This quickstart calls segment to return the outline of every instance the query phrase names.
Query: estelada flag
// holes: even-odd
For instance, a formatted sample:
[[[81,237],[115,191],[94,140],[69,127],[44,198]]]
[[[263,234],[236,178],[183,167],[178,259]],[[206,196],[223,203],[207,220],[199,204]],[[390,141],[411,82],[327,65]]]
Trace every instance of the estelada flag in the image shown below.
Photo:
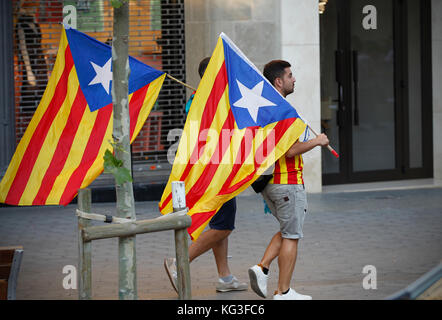
[[[43,96],[18,146],[0,185],[0,202],[15,205],[66,205],[75,197],[78,189],[88,186],[103,170],[103,156],[107,148],[112,151],[113,112],[111,91],[112,83],[111,60],[111,47],[73,29],[63,29],[55,64]],[[154,69],[129,56],[130,73],[129,82],[129,102],[131,142],[136,138],[155,102],[165,77],[165,73]]]
[[[193,241],[199,236],[214,215],[224,203],[246,189],[268,168],[285,153],[306,129],[306,125],[299,116],[297,112],[235,45],[226,35],[221,34],[204,75],[198,87],[189,112],[179,144],[170,176],[159,205],[160,212],[164,215],[173,211],[171,197],[171,181],[185,181],[186,201],[192,221],[188,231]]]

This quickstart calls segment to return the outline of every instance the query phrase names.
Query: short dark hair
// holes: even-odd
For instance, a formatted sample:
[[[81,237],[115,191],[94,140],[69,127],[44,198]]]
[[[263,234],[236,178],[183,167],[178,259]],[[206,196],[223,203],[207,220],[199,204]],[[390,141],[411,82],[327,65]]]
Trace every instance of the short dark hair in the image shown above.
[[[265,65],[263,70],[263,74],[270,82],[273,86],[276,78],[280,78],[284,75],[285,69],[286,68],[291,66],[289,62],[282,60],[272,60]]]
[[[201,78],[202,78],[207,67],[210,60],[210,57],[207,57],[203,59],[200,63],[198,68],[198,72]]]

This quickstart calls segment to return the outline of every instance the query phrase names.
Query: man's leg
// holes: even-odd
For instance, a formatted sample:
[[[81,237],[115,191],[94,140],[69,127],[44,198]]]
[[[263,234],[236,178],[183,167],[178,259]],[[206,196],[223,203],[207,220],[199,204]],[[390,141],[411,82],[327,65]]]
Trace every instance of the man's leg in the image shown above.
[[[227,260],[228,248],[228,238],[226,237],[213,245],[212,249],[215,259],[219,276],[221,278],[226,277],[231,275]]]
[[[247,290],[247,283],[240,283],[230,272],[228,265],[227,258],[228,242],[227,238],[234,228],[234,224],[236,212],[236,199],[234,198],[224,204],[218,212],[212,219],[209,224],[210,229],[202,233],[198,239],[189,246],[189,263],[210,249],[212,249],[214,254],[220,279],[216,291]],[[165,267],[170,279],[173,278],[174,270],[172,270],[173,266],[173,259],[169,258],[165,260]],[[171,279],[172,285],[174,285],[173,281]]]
[[[290,284],[296,261],[297,255],[298,239],[291,239],[283,238],[281,246],[279,253],[278,261],[279,271],[278,290],[280,294],[287,291],[290,287]]]
[[[267,295],[267,290],[268,270],[271,263],[280,253],[280,250],[282,241],[281,232],[277,232],[272,238],[269,244],[266,249],[264,254],[259,264],[251,267],[248,271],[249,277],[252,290],[260,296],[265,298]]]
[[[269,267],[271,263],[280,253],[280,251],[282,240],[281,232],[277,232],[272,238],[269,244],[266,249],[264,254],[260,262],[260,265],[265,268],[269,269]]]
[[[221,292],[238,291],[247,290],[249,284],[240,282],[231,272],[228,265],[228,261],[227,257],[228,251],[228,237],[226,236],[225,238],[215,243],[212,249],[215,259],[219,276],[219,280],[216,287],[216,291]]]
[[[190,245],[189,250],[189,262],[192,262],[196,258],[207,251],[212,248],[216,245],[221,241],[227,238],[230,234],[232,230],[223,230],[209,229],[201,234],[197,240]],[[227,254],[226,257],[227,260]]]
[[[231,232],[231,230],[223,230],[209,229],[201,234],[199,238],[189,246],[189,264],[196,258],[210,249],[214,247],[218,247],[220,243],[227,239],[228,236]],[[164,265],[167,273],[172,285],[177,293],[176,276],[176,265],[175,258],[166,258],[164,261]],[[227,266],[228,271],[227,260],[227,253],[225,253],[224,257],[225,266]],[[221,252],[222,246],[218,252],[220,259],[222,254]],[[219,264],[217,260],[218,271],[220,271]],[[215,249],[214,251],[214,252],[218,249]]]

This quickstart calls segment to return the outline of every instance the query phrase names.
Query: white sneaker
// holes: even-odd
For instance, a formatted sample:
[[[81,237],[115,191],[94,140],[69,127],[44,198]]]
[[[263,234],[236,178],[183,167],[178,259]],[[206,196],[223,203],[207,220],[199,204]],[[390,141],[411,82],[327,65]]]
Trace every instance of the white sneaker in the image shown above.
[[[249,279],[250,277],[250,283],[251,287],[255,293],[264,298],[268,297],[267,296],[267,285],[268,275],[264,274],[264,273],[261,267],[257,265],[254,265],[254,266],[248,269]]]
[[[166,270],[168,276],[174,290],[178,293],[177,284],[177,276],[176,259],[174,258],[165,258],[164,261],[164,266]]]
[[[241,283],[234,275],[233,278],[230,282],[225,282],[221,279],[218,280],[218,283],[216,287],[216,291],[220,292],[239,291],[247,290],[249,284],[245,283]]]
[[[312,297],[307,295],[303,295],[298,293],[293,289],[290,288],[289,290],[290,291],[285,294],[276,294],[273,296],[273,300],[312,300]]]

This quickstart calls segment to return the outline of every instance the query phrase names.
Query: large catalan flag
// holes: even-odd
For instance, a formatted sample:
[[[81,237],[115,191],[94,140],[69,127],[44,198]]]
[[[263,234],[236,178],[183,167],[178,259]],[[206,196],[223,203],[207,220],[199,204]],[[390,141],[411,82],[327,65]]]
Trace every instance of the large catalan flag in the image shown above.
[[[300,118],[297,112],[263,76],[259,71],[232,42],[227,36],[221,34],[206,71],[199,85],[191,106],[180,141],[170,177],[159,204],[160,211],[164,214],[172,212],[171,181],[184,181],[186,189],[186,200],[192,220],[192,224],[188,231],[194,241],[197,238],[223,203],[232,198],[244,190],[278,159],[283,155],[305,130],[306,125]]]
[[[44,95],[18,146],[0,185],[0,202],[15,205],[67,205],[75,196],[78,189],[86,187],[103,171],[103,156],[107,148],[112,150],[111,142],[113,127],[111,52],[111,47],[73,29],[63,29],[56,61]],[[155,102],[165,77],[164,72],[153,69],[130,56],[129,101],[131,142],[135,139]]]

